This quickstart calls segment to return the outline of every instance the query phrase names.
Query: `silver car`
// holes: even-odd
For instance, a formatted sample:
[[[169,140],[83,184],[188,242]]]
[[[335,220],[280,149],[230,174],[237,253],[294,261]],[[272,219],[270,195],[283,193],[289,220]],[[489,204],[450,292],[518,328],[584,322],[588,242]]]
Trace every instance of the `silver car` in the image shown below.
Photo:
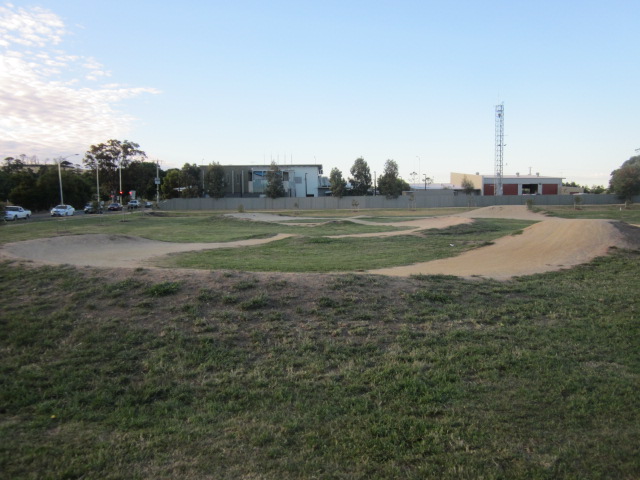
[[[75,210],[72,206],[68,205],[58,205],[52,209],[50,213],[52,217],[57,216],[73,216],[75,211]]]
[[[31,215],[31,211],[20,206],[6,206],[5,209],[4,220],[12,220],[14,221],[20,219],[29,219]]]

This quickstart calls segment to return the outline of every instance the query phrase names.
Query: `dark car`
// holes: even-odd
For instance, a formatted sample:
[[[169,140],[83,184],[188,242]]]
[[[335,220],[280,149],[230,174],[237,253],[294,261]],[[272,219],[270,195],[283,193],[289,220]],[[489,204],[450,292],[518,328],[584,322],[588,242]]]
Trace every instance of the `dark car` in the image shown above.
[[[89,203],[85,205],[84,209],[84,213],[87,214],[103,213],[102,207],[96,207],[96,205],[92,203]]]
[[[122,206],[121,204],[117,203],[113,203],[108,206],[108,210],[111,211],[121,211],[123,207]]]

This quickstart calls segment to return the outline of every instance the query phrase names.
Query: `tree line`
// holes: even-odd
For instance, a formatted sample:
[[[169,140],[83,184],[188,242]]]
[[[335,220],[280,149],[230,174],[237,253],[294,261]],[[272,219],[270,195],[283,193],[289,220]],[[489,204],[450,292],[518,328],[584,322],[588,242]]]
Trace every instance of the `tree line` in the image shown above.
[[[60,185],[62,185],[64,203],[80,207],[91,201],[111,202],[118,201],[125,202],[134,190],[136,197],[150,200],[156,198],[157,191],[156,178],[160,181],[160,191],[162,198],[210,196],[218,198],[224,196],[225,181],[223,168],[218,164],[211,164],[202,170],[198,165],[186,163],[181,169],[162,170],[156,162],[148,161],[146,154],[135,141],[112,139],[106,142],[92,145],[82,159],[84,169],[75,168],[72,163],[62,158],[54,158],[54,164],[38,164],[35,157],[20,156],[4,158],[4,164],[0,170],[0,201],[22,206],[36,211],[49,209],[60,202]]]
[[[82,159],[85,169],[72,168],[73,164],[62,158],[57,159],[55,164],[46,164],[35,167],[26,155],[5,158],[4,166],[0,170],[0,200],[35,210],[46,210],[60,202],[59,187],[62,182],[65,202],[78,207],[97,199],[97,191],[99,186],[99,200],[105,202],[128,199],[130,191],[136,191],[136,197],[150,200],[156,197],[156,177],[160,182],[160,192],[163,199],[176,198],[190,198],[206,196],[220,198],[225,197],[226,181],[224,168],[215,162],[203,167],[196,164],[185,163],[183,167],[162,170],[156,162],[148,161],[146,154],[135,141],[110,139],[106,142],[92,145]],[[410,189],[410,185],[399,176],[399,168],[397,162],[391,159],[386,160],[382,174],[373,186],[371,171],[366,161],[360,156],[354,162],[346,179],[338,168],[331,169],[329,180],[331,194],[338,198],[348,195],[358,196],[378,193],[389,198],[396,198]],[[633,156],[612,173],[608,191],[616,194],[625,200],[640,194],[640,156]],[[273,161],[267,175],[266,197],[276,198],[285,196],[282,173]],[[604,187],[593,186],[587,193],[604,193]]]
[[[397,162],[391,159],[386,160],[382,175],[377,179],[377,185],[372,185],[372,178],[370,169],[366,161],[362,157],[358,157],[355,161],[350,170],[351,175],[348,179],[351,188],[347,188],[347,181],[343,176],[342,172],[336,167],[331,170],[329,179],[332,196],[340,198],[346,195],[353,195],[360,196],[369,194],[374,188],[374,193],[378,192],[388,198],[396,198],[401,195],[403,191],[408,191],[411,189],[410,185],[399,176],[399,168]]]

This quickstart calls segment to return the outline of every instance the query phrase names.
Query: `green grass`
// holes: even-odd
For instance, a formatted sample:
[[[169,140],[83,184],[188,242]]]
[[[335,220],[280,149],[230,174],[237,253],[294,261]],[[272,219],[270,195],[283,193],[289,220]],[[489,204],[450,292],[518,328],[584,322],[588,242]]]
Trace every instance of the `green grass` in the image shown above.
[[[640,438],[640,326],[639,322],[640,252],[617,250],[613,255],[567,271],[524,277],[508,282],[462,280],[446,276],[419,276],[403,279],[363,275],[293,275],[226,273],[176,274],[157,279],[154,270],[114,273],[59,267],[24,267],[17,263],[0,263],[0,352],[0,478],[24,478],[254,478],[277,479],[310,478],[527,478],[639,478],[640,466],[637,448]],[[177,294],[148,296],[150,291],[167,291],[167,285],[180,285]]]
[[[550,216],[554,216],[562,218],[607,219],[618,220],[633,224],[640,224],[640,205],[631,205],[628,209],[621,205],[580,205],[577,210],[572,206],[546,206],[534,207],[535,210]]]
[[[295,210],[267,211],[266,213],[288,216],[317,217],[320,219],[345,218],[357,216],[370,217],[387,217],[396,218],[400,217],[415,218],[420,218],[434,216],[453,215],[463,213],[474,209],[473,208],[459,207],[446,207],[444,208],[396,209],[367,209],[363,208],[356,210],[351,209],[329,210]]]
[[[347,221],[332,222],[321,226],[295,226],[235,219],[216,214],[196,212],[187,214],[165,213],[150,215],[135,214],[127,217],[123,223],[121,215],[111,215],[103,217],[92,216],[67,218],[56,221],[48,221],[13,224],[0,228],[0,243],[12,242],[60,235],[83,234],[113,234],[132,235],[159,241],[182,242],[226,242],[256,238],[266,238],[281,233],[291,233],[309,236],[334,235],[391,231],[403,229],[386,226],[362,225]]]
[[[297,237],[253,247],[247,247],[239,251],[224,249],[190,252],[163,258],[156,263],[165,267],[212,269],[227,269],[249,271],[312,272],[356,271],[410,264],[458,255],[462,252],[485,244],[503,236],[515,233],[533,222],[519,220],[479,219],[472,224],[454,226],[449,228],[428,230],[419,235],[406,235],[390,237],[356,238]]]

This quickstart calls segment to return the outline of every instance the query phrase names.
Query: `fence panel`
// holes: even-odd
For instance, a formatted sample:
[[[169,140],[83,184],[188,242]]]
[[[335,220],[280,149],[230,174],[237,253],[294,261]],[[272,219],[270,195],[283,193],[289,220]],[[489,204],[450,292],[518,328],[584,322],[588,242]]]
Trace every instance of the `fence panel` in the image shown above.
[[[173,199],[161,201],[159,207],[164,210],[211,210],[238,211],[242,209],[249,211],[267,210],[353,210],[355,201],[358,209],[401,209],[420,208],[483,207],[499,205],[526,205],[527,200],[533,200],[534,205],[573,205],[576,198],[572,195],[495,196],[468,196],[460,192],[444,191],[436,193],[429,192],[425,193],[415,192],[412,206],[409,195],[404,195],[394,199],[388,199],[383,196],[366,196],[337,198],[333,197],[317,197],[295,198],[287,197],[275,199],[250,197],[246,198],[229,197],[220,199],[206,198]],[[621,204],[622,202],[616,195],[606,194],[584,194],[580,196],[583,205]],[[640,202],[640,195],[633,198],[634,203]]]

